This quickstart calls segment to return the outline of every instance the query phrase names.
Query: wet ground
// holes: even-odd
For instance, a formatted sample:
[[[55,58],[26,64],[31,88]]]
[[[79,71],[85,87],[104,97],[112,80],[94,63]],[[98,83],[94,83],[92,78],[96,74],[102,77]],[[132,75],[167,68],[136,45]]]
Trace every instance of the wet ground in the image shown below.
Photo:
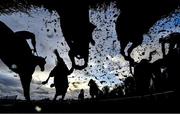
[[[49,112],[53,112],[76,113],[86,113],[93,112],[97,113],[102,112],[100,113],[113,112],[123,112],[127,113],[136,112],[159,112],[164,113],[169,112],[180,112],[179,104],[177,104],[179,100],[177,98],[179,97],[172,91],[168,91],[166,92],[153,94],[149,95],[141,96],[126,97],[120,98],[115,98],[97,99],[91,100],[93,99],[86,99],[82,101],[74,100],[56,101],[54,102],[50,100],[46,99],[37,101],[33,101],[30,103],[21,100],[11,101],[1,101],[0,104],[0,112],[22,112],[26,113],[31,112],[40,112],[44,113]]]

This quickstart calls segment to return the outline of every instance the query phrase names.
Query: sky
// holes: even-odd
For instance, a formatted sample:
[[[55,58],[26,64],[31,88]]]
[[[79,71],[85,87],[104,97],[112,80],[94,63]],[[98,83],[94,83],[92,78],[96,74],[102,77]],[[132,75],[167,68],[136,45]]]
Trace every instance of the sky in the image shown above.
[[[89,55],[90,53],[88,66],[83,70],[75,70],[72,74],[68,76],[69,82],[69,87],[65,99],[77,99],[80,89],[85,89],[85,97],[90,97],[88,91],[89,88],[87,84],[90,79],[94,79],[98,85],[100,89],[104,86],[108,86],[112,89],[116,84],[122,84],[123,76],[130,76],[129,69],[129,63],[125,61],[123,57],[120,53],[120,43],[117,39],[115,28],[115,22],[117,18],[120,14],[120,10],[117,9],[115,4],[111,3],[106,10],[100,8],[94,9],[90,9],[89,12],[90,21],[97,26],[92,34],[94,39],[96,43],[94,46],[90,44]],[[33,75],[33,79],[31,85],[31,90],[30,94],[32,99],[39,99],[48,98],[52,99],[55,93],[55,89],[49,87],[53,80],[54,79],[50,79],[49,84],[41,86],[41,82],[46,80],[50,71],[52,70],[55,65],[56,58],[53,53],[53,49],[58,49],[59,54],[64,60],[69,69],[71,66],[71,62],[68,56],[69,47],[64,39],[59,22],[60,17],[54,10],[51,14],[46,8],[40,7],[42,8],[34,8],[30,9],[28,14],[21,12],[17,12],[9,14],[0,14],[0,21],[4,22],[8,26],[15,32],[18,31],[26,30],[34,33],[36,37],[37,54],[43,57],[47,56],[47,63],[45,67],[45,71],[41,72],[37,66],[36,70]],[[148,57],[149,52],[156,50],[157,52],[153,57],[152,62],[162,57],[161,47],[159,43],[158,44],[158,39],[172,32],[179,32],[180,18],[180,14],[179,9],[172,14],[167,17],[163,18],[155,23],[150,29],[148,33],[144,34],[144,39],[142,44],[133,50],[131,54],[135,61],[139,62],[142,59]],[[0,60],[0,96],[13,95],[18,95],[18,99],[24,99],[23,92],[18,75],[9,70],[4,63]],[[80,63],[83,61],[77,61]]]

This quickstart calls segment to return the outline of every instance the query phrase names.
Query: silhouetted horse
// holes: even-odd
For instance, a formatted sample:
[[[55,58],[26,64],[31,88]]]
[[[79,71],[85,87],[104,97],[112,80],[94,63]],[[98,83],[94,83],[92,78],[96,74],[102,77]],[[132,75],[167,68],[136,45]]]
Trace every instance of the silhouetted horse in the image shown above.
[[[84,100],[84,89],[81,89],[79,95],[78,96],[78,100]]]
[[[125,91],[125,95],[128,96],[133,96],[135,93],[136,89],[136,85],[134,77],[128,76],[130,77],[127,77],[124,81]]]
[[[68,75],[70,75],[73,71],[74,69],[72,68],[69,70],[63,60],[59,55],[57,50],[54,51],[54,52],[57,58],[57,64],[50,73],[49,76],[46,81],[42,82],[42,84],[46,84],[50,78],[50,77],[54,77],[54,83],[50,85],[52,86],[50,87],[54,87],[55,85],[56,92],[54,98],[55,101],[56,99],[59,95],[62,95],[62,101],[64,98],[66,93],[69,86],[68,85]]]
[[[168,43],[169,45],[169,52],[167,53],[170,53],[175,47],[176,45],[176,48],[180,48],[180,33],[176,32],[174,32],[168,35],[164,38],[160,38],[159,41],[159,43],[161,43],[162,50],[163,56],[164,58],[166,54],[165,53],[165,44]]]
[[[159,59],[155,61],[152,63],[151,64],[151,70],[154,76],[153,80],[154,86],[156,92],[164,91],[166,87],[167,85],[168,87],[168,83],[166,83],[167,78],[165,74],[164,75],[165,70],[163,72],[162,69],[167,69],[166,68],[166,61],[163,57],[163,59]]]
[[[89,45],[90,41],[93,45],[95,43],[92,38],[92,33],[95,27],[89,20],[89,6],[88,2],[83,0],[75,1],[71,1],[71,3],[64,2],[65,0],[59,3],[61,7],[57,10],[56,10],[60,15],[60,19],[62,31],[67,43],[68,43],[69,47],[70,47],[69,56],[71,60],[73,67],[77,69],[82,69],[86,67],[88,63],[89,47]],[[85,65],[81,66],[76,65],[75,61],[75,57],[79,59],[84,59],[84,64]]]
[[[133,63],[135,64],[134,67],[134,72],[133,76],[135,80],[136,87],[136,91],[138,95],[142,95],[146,94],[150,92],[150,81],[153,77],[152,66],[150,62],[152,58],[152,55],[155,53],[153,52],[155,51],[151,52],[150,53],[149,59],[143,59],[138,63]]]
[[[121,54],[123,55],[125,59],[130,61],[131,63],[133,60],[130,56],[131,53],[133,49],[142,43],[143,38],[143,34],[147,33],[152,25],[161,18],[165,15],[167,15],[172,11],[177,8],[177,7],[180,3],[180,1],[178,0],[148,0],[144,1],[138,0],[133,1],[129,0],[120,0],[116,2],[118,2],[118,5],[121,11],[121,13],[117,20],[116,25],[117,36],[119,41],[120,41],[121,47]],[[125,54],[125,49],[128,43],[130,43],[131,42],[132,44],[128,50],[128,55]]]
[[[44,71],[44,67],[46,63],[45,58],[40,57],[36,56],[33,55],[31,50],[27,42],[26,41],[26,37],[25,35],[23,40],[22,38],[24,37],[19,37],[19,35],[21,34],[17,35],[7,26],[2,22],[0,22],[0,32],[2,36],[0,36],[1,37],[0,52],[0,58],[8,67],[10,69],[16,73],[19,74],[21,82],[26,100],[30,100],[30,94],[29,96],[30,87],[30,83],[32,79],[32,74],[34,73],[35,69],[36,66],[39,65],[41,69],[41,71]],[[25,31],[22,32],[25,33]],[[29,33],[28,31],[27,33]],[[28,37],[28,34],[27,35]]]
[[[180,90],[179,87],[179,83],[180,77],[179,79],[180,71],[180,58],[179,60],[180,56],[180,33],[175,33],[177,32],[170,34],[164,38],[160,40],[160,43],[162,43],[162,51],[164,56],[162,57],[164,57],[167,69],[168,79],[169,89],[172,89],[177,90],[178,88],[178,92]],[[166,55],[165,52],[165,43],[168,43],[170,45],[169,47],[169,51]]]
[[[109,92],[109,97],[113,98],[116,97],[123,97],[124,95],[124,91],[123,93],[124,86],[122,85],[115,85],[115,87],[113,88],[114,89]]]
[[[110,90],[109,86],[105,86],[102,88],[103,96],[104,97],[109,97],[110,95]]]
[[[78,69],[82,69],[82,68],[86,67],[88,60],[88,44],[92,41],[91,34],[92,31],[94,27],[90,27],[88,9],[89,6],[88,3],[94,4],[101,3],[109,1],[107,0],[88,0],[86,1],[82,0],[74,1],[60,0],[62,1],[54,0],[18,0],[15,2],[20,2],[23,4],[28,3],[23,6],[27,6],[27,4],[37,5],[39,6],[42,5],[48,9],[52,10],[56,10],[60,16],[61,25],[63,33],[68,44],[71,49],[70,50],[69,54],[74,67]],[[147,32],[152,25],[163,16],[168,14],[175,9],[176,9],[180,2],[179,0],[145,0],[147,1],[137,0],[133,1],[129,0],[109,0],[110,1],[117,1],[119,7],[121,11],[121,13],[116,23],[116,29],[119,42],[120,40],[121,48],[121,53],[125,58],[127,60],[133,61],[133,60],[130,56],[131,51],[142,42],[143,38],[143,34]],[[84,66],[80,67],[74,63],[74,57],[80,58],[84,58],[85,62]],[[128,49],[128,55],[125,55],[124,50],[127,45],[130,42],[132,42],[132,46]],[[4,3],[3,1],[2,4],[5,4],[5,8],[9,6]],[[73,15],[76,14],[75,16]]]
[[[76,1],[72,0],[66,1],[68,0],[59,0],[61,1],[55,0],[18,0],[10,1],[8,0],[8,3],[7,3],[0,1],[1,5],[5,9],[9,9],[16,6],[18,7],[16,9],[20,8],[18,9],[20,10],[24,8],[31,8],[32,5],[41,7],[42,6],[43,6],[51,11],[53,10],[57,12],[60,16],[60,23],[62,30],[64,36],[67,43],[70,48],[69,55],[72,62],[73,67],[77,69],[82,69],[86,67],[88,63],[89,49],[89,45],[90,41],[93,45],[95,43],[92,38],[92,31],[93,31],[95,27],[89,20],[89,1],[91,0],[80,0]],[[84,65],[80,66],[75,63],[75,57],[79,59],[84,59]],[[19,4],[21,5],[16,5]]]
[[[30,4],[39,5],[37,6],[42,5],[46,8],[48,9],[57,11],[57,12],[60,16],[60,23],[63,35],[69,47],[70,47],[69,56],[71,60],[73,67],[80,70],[84,68],[88,65],[89,49],[89,45],[90,41],[93,45],[95,43],[93,39],[92,38],[92,33],[95,27],[96,26],[91,23],[90,24],[89,15],[89,5],[88,1],[80,0],[76,1],[68,0],[70,1],[64,0],[59,1],[57,0],[27,0]],[[75,57],[78,59],[84,59],[84,65],[80,66],[75,63]]]

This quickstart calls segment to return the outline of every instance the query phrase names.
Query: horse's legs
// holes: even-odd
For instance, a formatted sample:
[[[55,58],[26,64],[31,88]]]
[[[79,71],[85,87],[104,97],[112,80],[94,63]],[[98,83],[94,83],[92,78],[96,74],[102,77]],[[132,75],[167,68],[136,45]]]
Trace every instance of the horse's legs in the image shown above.
[[[94,95],[95,94],[91,95],[91,98],[94,99]]]
[[[75,68],[76,64],[75,63],[75,57],[74,59],[75,56],[73,51],[74,50],[70,48],[69,53],[68,54],[70,59],[72,63],[72,67]]]
[[[121,36],[119,32],[118,34],[117,32],[117,36],[120,41],[120,45],[121,49],[120,47],[120,52],[124,58],[125,60],[129,61],[130,65],[129,69],[130,67],[130,72],[132,75],[132,67],[131,69],[132,66],[131,61],[132,61],[129,53],[132,53],[130,52],[134,49],[132,48],[131,50],[132,45],[128,50],[128,54],[126,57],[125,50],[125,49],[127,45],[129,42],[128,40],[124,39],[122,39],[122,36],[124,38],[126,37],[122,35],[125,33],[121,33]],[[120,38],[121,37],[121,40]]]
[[[121,39],[120,43],[121,49],[120,47],[120,52],[126,61],[127,59],[128,61],[128,59],[125,53],[125,49],[129,41],[124,41],[126,40],[122,41]]]
[[[88,63],[88,59],[89,55],[88,54],[90,53],[84,54],[88,56],[83,56],[84,61],[85,61],[83,66],[80,66],[76,65],[75,60],[75,52],[73,52],[73,48],[72,50],[71,48],[68,54],[70,59],[72,63],[72,67],[76,69],[81,70],[87,67]]]
[[[64,100],[66,93],[63,93],[62,96],[62,100]]]
[[[134,35],[134,39],[137,39],[132,41],[132,45],[130,47],[127,51],[129,59],[133,59],[130,57],[130,55],[134,48],[135,48],[139,45],[142,44],[143,38],[144,37],[140,34],[136,34],[138,35]]]
[[[85,64],[84,62],[84,67],[85,69],[88,65],[89,54],[88,52],[84,58]],[[89,51],[89,50],[88,49],[88,51]]]
[[[53,99],[53,101],[56,101],[56,99],[58,95],[56,92],[55,95]]]
[[[32,79],[32,76],[30,75],[20,75],[21,83],[23,88],[24,96],[27,101],[30,101],[30,92],[29,94],[30,90],[30,83]]]
[[[130,55],[132,51],[136,46],[135,44],[134,46],[134,42],[129,49],[127,51],[128,54],[127,57],[126,57],[129,62],[129,69],[131,74],[133,74],[132,72],[133,62],[134,64],[134,60],[133,57],[132,59]]]
[[[131,59],[132,59],[130,55],[134,48],[135,48],[140,44],[136,43],[133,43],[127,51],[128,55],[128,58]]]
[[[126,15],[123,15],[123,12],[117,19],[116,23],[115,26],[116,24],[115,30],[116,28],[117,38],[120,43],[120,52],[126,61],[127,59],[127,57],[125,53],[125,49],[127,45],[129,42],[130,35],[128,34],[128,30],[126,24],[126,17],[125,19]]]
[[[132,59],[130,55],[134,48],[135,48],[142,43],[142,40],[136,40],[138,41],[134,41],[130,47],[127,51],[128,55],[127,58],[129,62],[130,66],[129,69],[130,67],[130,72],[132,75],[132,69],[134,61],[133,57]],[[138,36],[142,38],[140,39],[144,39],[143,38],[142,36]]]
[[[84,57],[83,55],[84,63],[84,65],[80,66],[76,65],[75,68],[79,70],[81,70],[87,67],[88,66],[88,62],[89,54],[88,52],[87,55],[86,53]]]

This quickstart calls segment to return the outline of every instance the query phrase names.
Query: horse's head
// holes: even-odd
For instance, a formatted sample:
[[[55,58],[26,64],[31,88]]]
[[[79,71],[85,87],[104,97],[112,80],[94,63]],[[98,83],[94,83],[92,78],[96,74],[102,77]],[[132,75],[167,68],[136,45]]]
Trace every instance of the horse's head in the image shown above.
[[[36,60],[36,64],[39,65],[39,66],[42,72],[43,71],[45,70],[46,59],[47,57],[44,58],[42,57],[37,56],[35,60]]]

